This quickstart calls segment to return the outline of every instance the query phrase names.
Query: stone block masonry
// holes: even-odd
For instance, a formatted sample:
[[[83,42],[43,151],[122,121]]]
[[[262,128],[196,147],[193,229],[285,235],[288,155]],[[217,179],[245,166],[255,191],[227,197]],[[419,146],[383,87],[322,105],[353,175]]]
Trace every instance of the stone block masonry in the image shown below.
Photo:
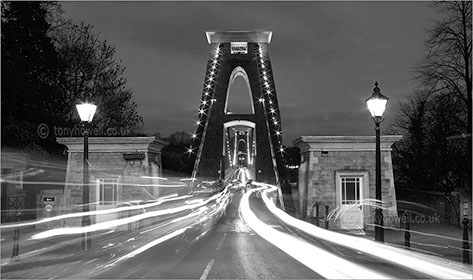
[[[168,144],[166,141],[152,137],[89,137],[89,152],[88,156],[89,164],[89,195],[90,211],[114,208],[126,202],[140,200],[144,201],[154,199],[160,196],[160,190],[158,186],[159,180],[151,177],[158,177],[162,174],[161,161],[161,149]],[[63,199],[61,199],[63,213],[82,212],[83,199],[83,137],[64,137],[57,138],[57,142],[66,146],[68,153],[67,172]],[[117,218],[117,215],[99,215],[91,217],[93,223]],[[65,226],[80,226],[81,219],[71,219],[66,221]]]
[[[369,205],[375,197],[375,136],[302,136],[294,141],[294,145],[300,148],[302,161],[299,170],[299,178],[298,182],[300,213],[302,218],[314,217],[313,204],[318,203],[322,214],[324,205],[328,205],[330,210],[342,209],[354,201],[348,200],[355,197],[361,205],[359,213],[354,213],[363,220],[357,223],[349,221],[339,217],[331,221],[332,227],[341,228],[360,227],[364,228],[374,224],[374,206]],[[391,135],[381,137],[381,163],[382,193],[385,221],[385,225],[393,225],[392,221],[396,221],[397,214],[393,172],[391,156],[391,147],[393,143],[400,140],[401,136]],[[355,189],[356,194],[349,190],[356,184]]]

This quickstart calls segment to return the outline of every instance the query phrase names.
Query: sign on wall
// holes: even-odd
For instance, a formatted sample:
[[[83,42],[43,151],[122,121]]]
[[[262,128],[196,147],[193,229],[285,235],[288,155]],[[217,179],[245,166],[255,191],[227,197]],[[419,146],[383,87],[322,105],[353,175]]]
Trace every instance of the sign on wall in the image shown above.
[[[246,54],[248,53],[248,49],[247,42],[231,42],[231,54]]]

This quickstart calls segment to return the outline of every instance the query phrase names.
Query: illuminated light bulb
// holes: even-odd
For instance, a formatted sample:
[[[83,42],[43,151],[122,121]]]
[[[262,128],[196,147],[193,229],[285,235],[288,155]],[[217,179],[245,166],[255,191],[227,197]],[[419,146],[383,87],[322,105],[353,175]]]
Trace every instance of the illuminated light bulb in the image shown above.
[[[205,92],[204,95],[207,96],[210,94],[207,92]]]
[[[192,153],[193,151],[192,147],[191,149],[190,147],[187,151],[188,153]]]
[[[266,71],[263,71],[263,75],[266,75]]]
[[[267,76],[264,76],[263,79],[266,80],[268,79]]]
[[[264,102],[264,99],[263,98],[259,98],[259,102]]]
[[[203,101],[202,102],[203,105],[207,105],[207,101],[205,100]],[[205,94],[208,95],[208,94],[209,93]]]
[[[275,110],[273,109],[271,109],[271,113],[275,113]]]
[[[278,131],[277,130],[276,135],[280,135],[281,133],[282,132]]]
[[[217,67],[214,65],[212,65],[212,69],[215,69]]]
[[[202,109],[200,110],[199,111],[200,114],[204,114],[206,112]]]
[[[199,125],[202,123],[200,121],[196,121],[196,124]]]
[[[213,75],[216,73],[213,71],[212,70],[210,74]]]
[[[268,87],[269,87],[269,86],[268,82],[265,82],[265,86]]]
[[[276,121],[274,121],[274,125],[277,125],[279,123]]]
[[[273,101],[269,100],[269,104],[272,104],[272,102]]]
[[[190,137],[195,138],[198,136],[196,134],[191,134],[193,135]]]
[[[213,103],[216,102],[216,99],[211,99],[212,104]]]
[[[261,66],[264,70],[265,66],[263,63]]]
[[[209,77],[209,81],[213,81],[213,77]]]
[[[281,151],[279,152],[284,152],[284,148],[282,147],[281,146],[279,150]]]
[[[209,90],[211,87],[211,85],[209,84],[206,86]]]

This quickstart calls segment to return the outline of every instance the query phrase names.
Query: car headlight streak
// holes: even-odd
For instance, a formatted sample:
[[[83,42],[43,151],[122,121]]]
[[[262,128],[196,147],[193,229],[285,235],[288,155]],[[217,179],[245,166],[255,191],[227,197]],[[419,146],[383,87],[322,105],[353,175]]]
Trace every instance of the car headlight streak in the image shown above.
[[[276,190],[275,186],[265,184],[263,185],[271,188],[264,191],[263,200],[269,210],[280,219],[289,225],[297,228],[312,236],[369,254],[404,267],[417,271],[435,278],[446,279],[472,279],[472,274],[459,264],[455,265],[454,263],[445,261],[427,255],[392,247],[369,240],[363,238],[341,234],[323,229],[298,219],[293,218],[283,211],[275,206],[273,202],[267,196],[268,192]]]
[[[388,279],[385,275],[371,270],[355,264],[314,246],[288,234],[279,231],[272,228],[259,220],[251,210],[249,204],[249,197],[252,192],[264,189],[266,187],[261,187],[249,191],[243,195],[240,205],[240,214],[244,221],[259,235],[298,261],[322,276],[331,279],[350,279],[354,278],[365,279]]]

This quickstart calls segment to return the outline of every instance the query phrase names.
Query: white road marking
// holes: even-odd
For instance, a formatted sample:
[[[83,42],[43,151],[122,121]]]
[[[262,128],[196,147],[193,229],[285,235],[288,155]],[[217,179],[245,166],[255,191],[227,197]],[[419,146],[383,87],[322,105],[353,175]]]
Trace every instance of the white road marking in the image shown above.
[[[209,273],[215,261],[215,259],[210,259],[210,260],[206,268],[200,278],[200,280],[206,280]]]

